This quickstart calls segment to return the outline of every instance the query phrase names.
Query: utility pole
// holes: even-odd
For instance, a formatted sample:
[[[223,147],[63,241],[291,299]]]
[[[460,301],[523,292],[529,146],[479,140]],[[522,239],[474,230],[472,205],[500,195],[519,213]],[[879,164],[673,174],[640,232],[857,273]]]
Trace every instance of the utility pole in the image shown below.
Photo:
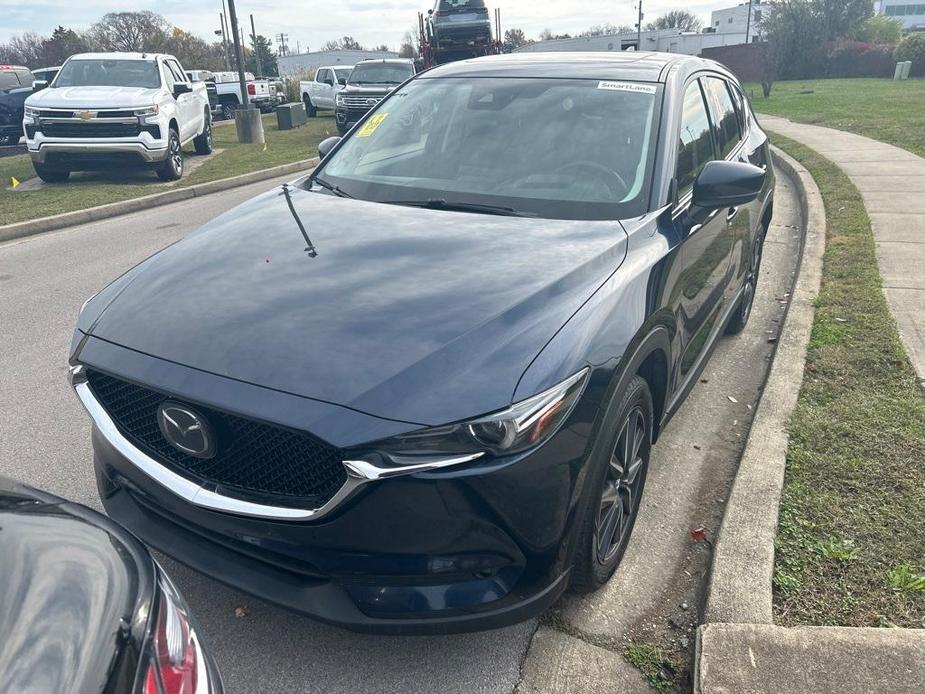
[[[235,8],[235,0],[228,0],[229,22],[231,26],[234,45],[241,98],[243,102],[235,112],[236,129],[239,142],[246,143],[264,143],[264,135],[260,111],[252,106],[248,95],[245,76],[243,47],[240,38],[239,26]]]
[[[638,0],[638,11],[637,34],[637,52],[642,50],[641,34],[642,36],[642,24],[644,16],[643,11],[643,0]]]
[[[746,36],[746,46],[750,41],[750,31],[752,15],[752,0],[749,0],[748,5],[747,19]]]
[[[264,76],[257,38],[254,21],[253,14],[250,14],[250,19],[252,31],[252,36],[257,72],[258,76]]]
[[[224,14],[220,12],[220,30],[215,33],[221,34],[223,51],[223,57],[226,71],[231,71],[231,63],[229,54],[229,50],[226,31],[226,27]]]
[[[278,51],[279,55],[283,56],[288,55],[288,48],[287,44],[288,34],[280,33],[276,35],[278,47]]]

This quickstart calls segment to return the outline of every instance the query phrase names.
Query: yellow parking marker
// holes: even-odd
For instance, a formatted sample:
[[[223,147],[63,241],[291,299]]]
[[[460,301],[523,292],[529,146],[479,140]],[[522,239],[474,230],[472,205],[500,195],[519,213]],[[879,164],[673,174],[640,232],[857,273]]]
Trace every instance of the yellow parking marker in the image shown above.
[[[21,182],[15,177],[11,177],[11,185],[14,190]]]

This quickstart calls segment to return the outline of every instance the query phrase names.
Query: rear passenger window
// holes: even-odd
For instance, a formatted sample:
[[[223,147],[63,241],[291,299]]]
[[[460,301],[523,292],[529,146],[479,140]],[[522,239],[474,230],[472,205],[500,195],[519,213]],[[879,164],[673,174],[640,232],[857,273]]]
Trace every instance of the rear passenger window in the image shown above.
[[[738,144],[741,139],[738,116],[726,81],[720,78],[706,77],[702,81],[711,101],[711,110],[716,130],[721,159],[725,159]]]
[[[696,179],[703,167],[714,158],[714,148],[710,123],[699,80],[689,85],[685,93],[681,123],[677,172],[678,195],[681,197],[691,190]]]

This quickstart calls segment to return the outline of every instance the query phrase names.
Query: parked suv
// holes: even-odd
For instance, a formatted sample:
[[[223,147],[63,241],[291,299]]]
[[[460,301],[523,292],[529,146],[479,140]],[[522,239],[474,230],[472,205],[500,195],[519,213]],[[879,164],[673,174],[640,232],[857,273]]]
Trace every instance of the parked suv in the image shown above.
[[[392,91],[415,74],[415,65],[413,60],[405,59],[372,59],[362,61],[355,66],[344,87],[337,95],[335,101],[335,118],[338,131],[343,135],[370,110]]]
[[[427,26],[428,38],[433,46],[440,49],[482,46],[492,43],[491,24],[488,11],[483,0],[437,0],[435,7],[428,12]]]
[[[305,108],[308,117],[315,117],[318,110],[333,110],[335,106],[335,98],[347,82],[349,76],[353,70],[353,66],[342,66],[326,66],[318,69],[313,80],[305,81],[300,81],[300,90]]]
[[[322,142],[323,161],[307,179],[262,194],[146,260],[91,298],[79,315],[70,358],[72,384],[92,419],[97,482],[107,512],[151,545],[218,579],[321,619],[364,630],[441,632],[502,626],[537,615],[568,587],[587,592],[606,584],[623,556],[638,511],[655,440],[695,383],[723,334],[743,331],[755,299],[764,238],[772,218],[774,177],[768,142],[735,76],[716,62],[677,54],[615,52],[494,56],[442,65],[404,84],[345,137]]]
[[[191,82],[175,57],[163,54],[106,53],[74,55],[65,63],[49,87],[35,93],[26,99],[23,123],[28,147],[36,173],[47,183],[67,180],[71,171],[110,168],[119,165],[152,166],[162,180],[178,180],[183,174],[183,145],[192,142],[198,155],[212,152],[212,131],[209,100],[203,82]]]
[[[29,69],[23,66],[0,65],[0,145],[16,145],[22,137],[23,133],[22,121],[23,117],[24,102],[32,92],[33,75]]]

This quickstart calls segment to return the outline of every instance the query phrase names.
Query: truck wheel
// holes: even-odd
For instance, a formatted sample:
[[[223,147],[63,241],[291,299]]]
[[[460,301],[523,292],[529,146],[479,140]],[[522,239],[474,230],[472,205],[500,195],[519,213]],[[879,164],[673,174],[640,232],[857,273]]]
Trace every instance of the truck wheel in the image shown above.
[[[68,169],[54,168],[48,166],[37,162],[33,162],[33,166],[37,175],[46,183],[55,183],[64,182],[69,178],[70,172]]]
[[[175,181],[181,179],[183,172],[183,155],[179,135],[175,129],[171,128],[169,132],[168,143],[168,156],[156,169],[157,176],[163,181]]]
[[[311,101],[309,96],[305,95],[303,98],[305,111],[308,118],[315,118],[317,114],[317,110]]]
[[[212,124],[210,115],[206,113],[203,130],[201,134],[194,139],[194,145],[196,153],[200,155],[210,155],[213,151],[213,141]]]
[[[222,117],[227,120],[234,119],[235,110],[237,109],[237,103],[226,101],[221,104]]]

